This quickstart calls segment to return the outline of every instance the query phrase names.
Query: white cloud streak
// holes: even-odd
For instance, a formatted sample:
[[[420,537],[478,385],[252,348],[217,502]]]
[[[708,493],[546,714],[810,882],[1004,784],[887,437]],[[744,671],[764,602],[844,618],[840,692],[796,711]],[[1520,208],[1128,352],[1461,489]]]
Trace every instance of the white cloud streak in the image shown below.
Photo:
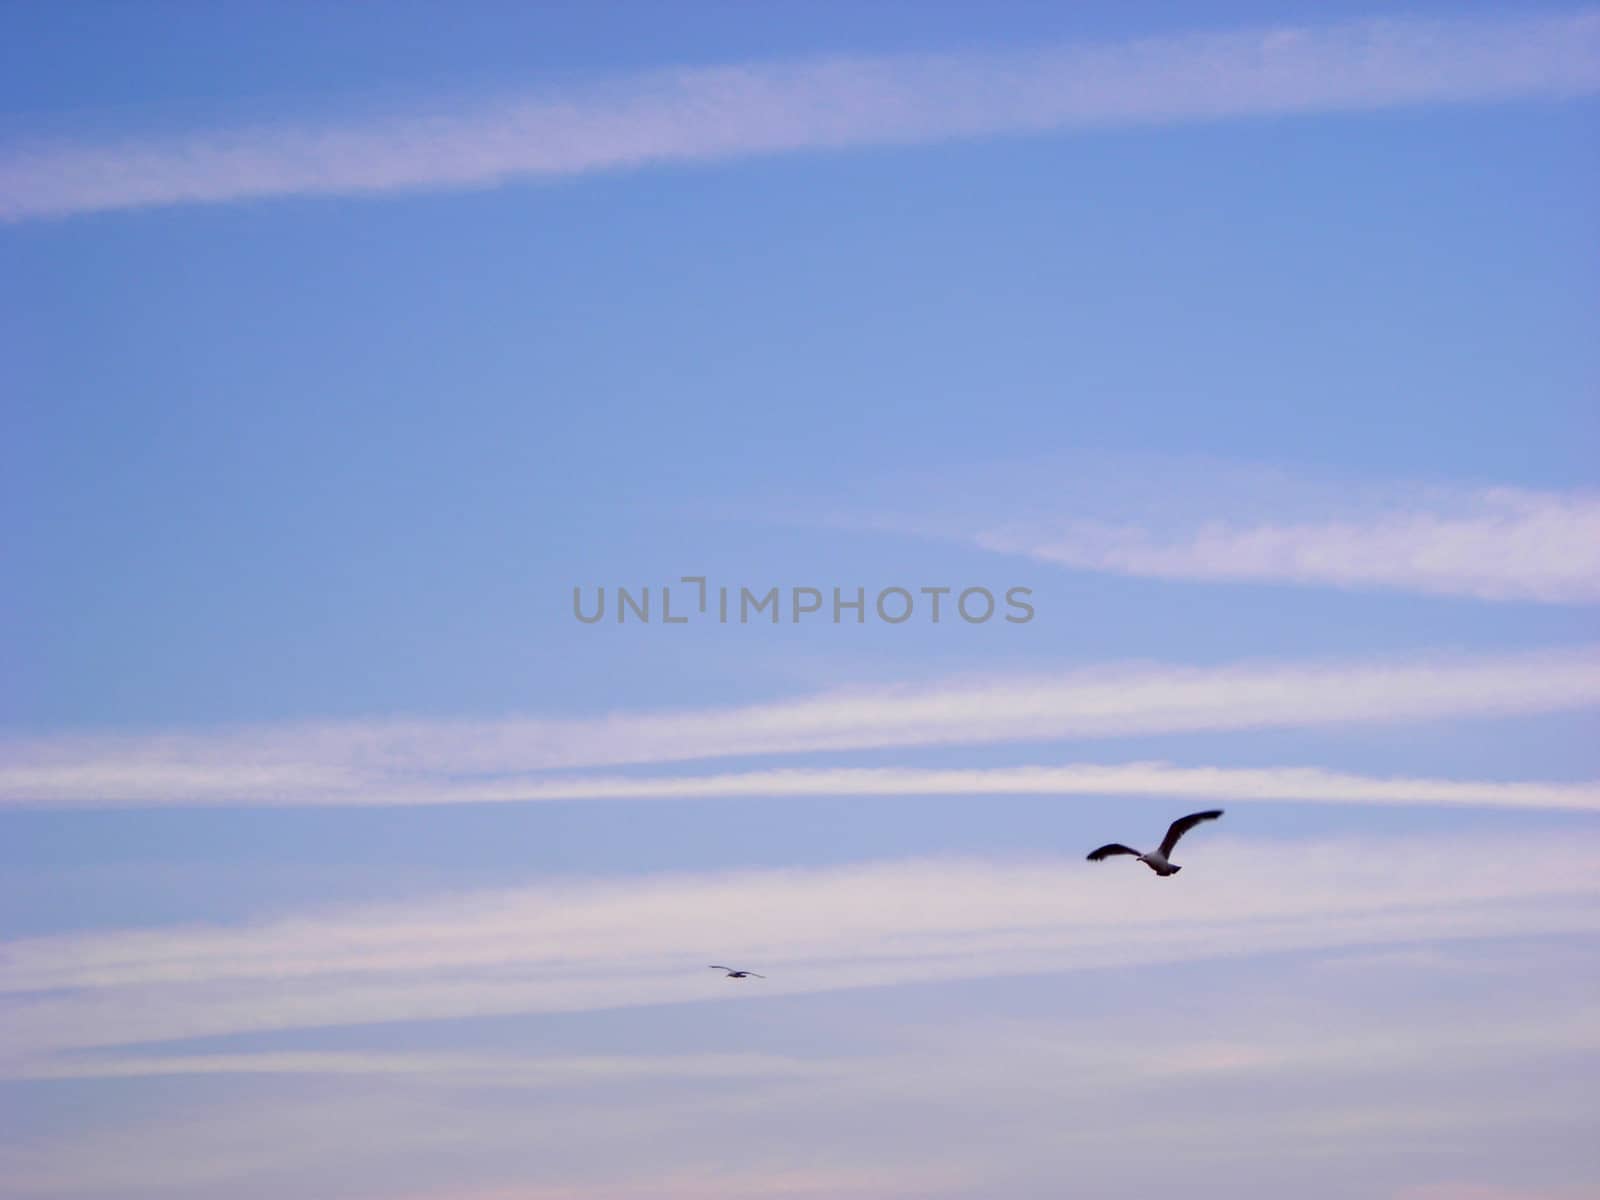
[[[1300,802],[1344,804],[1453,806],[1600,811],[1600,781],[1566,783],[1475,781],[1371,776],[1300,767],[1241,768],[1185,767],[1156,762],[1107,765],[1087,764],[960,769],[883,768],[785,769],[701,776],[573,778],[504,783],[460,790],[454,798],[468,803],[602,799],[671,799],[675,798],[962,795],[1163,796],[1205,800]]]
[[[781,1055],[710,1053],[597,1057],[466,1052],[405,1052],[292,1051],[215,1054],[174,1053],[143,1055],[91,1054],[0,1065],[7,1080],[118,1079],[223,1075],[362,1077],[414,1082],[431,1088],[497,1087],[550,1089],[608,1083],[635,1085],[651,1082],[839,1081],[858,1071],[891,1062],[895,1053],[801,1058]],[[1426,1038],[1372,1035],[1308,1041],[1292,1026],[1255,1030],[1250,1038],[1211,1037],[1175,1047],[1161,1044],[1060,1043],[1054,1031],[1033,1034],[1011,1027],[990,1030],[982,1040],[986,1053],[1011,1050],[1019,1057],[1045,1054],[1076,1074],[1095,1073],[1108,1082],[1119,1075],[1144,1081],[1226,1076],[1252,1076],[1312,1068],[1324,1071],[1362,1073],[1379,1061],[1388,1069],[1420,1066],[1438,1055],[1488,1051],[1507,1058],[1539,1053],[1600,1052],[1600,1010],[1589,1009],[1560,1025],[1541,1023],[1519,1027],[1488,1023],[1464,1028],[1433,1028]],[[1448,954],[1437,955],[1445,965],[1454,962]]]
[[[740,1000],[885,985],[1217,958],[1314,947],[1396,945],[1425,939],[1600,932],[1600,890],[1592,867],[1600,842],[1584,833],[1520,835],[1513,857],[1490,835],[1254,843],[1221,832],[1193,844],[1183,879],[1181,927],[1172,921],[1175,891],[1136,866],[1042,857],[1025,861],[929,860],[560,883],[309,913],[256,923],[57,935],[14,940],[0,947],[0,1061],[27,1062],[57,1051],[273,1030],[505,1014],[567,1012],[718,999]],[[745,963],[770,978],[734,986],[705,966],[713,962]]]
[[[383,1039],[385,1051],[77,1052],[12,1070],[12,1080],[50,1079],[58,1095],[109,1077],[137,1111],[87,1104],[71,1130],[0,1150],[0,1171],[17,1195],[235,1196],[256,1200],[292,1193],[420,1200],[604,1200],[659,1195],[1051,1196],[1067,1169],[1097,1196],[1139,1200],[1143,1194],[1124,1166],[1159,1122],[1170,1167],[1209,1200],[1239,1195],[1240,1167],[1259,1173],[1275,1153],[1284,1175],[1324,1181],[1307,1196],[1385,1195],[1415,1180],[1520,1178],[1508,1148],[1537,1128],[1539,1159],[1567,1178],[1589,1145],[1580,1115],[1600,1026],[1584,973],[1594,965],[1593,944],[1522,939],[1513,949],[1445,942],[1432,952],[1469,969],[1493,968],[1471,987],[1370,962],[1335,988],[1318,972],[1319,956],[1296,956],[1184,974],[1176,1001],[1165,969],[992,988],[854,999],[850,1026],[839,1025],[839,998],[781,1004],[772,1019],[724,1020],[717,1006],[673,1015],[653,1035],[674,1053],[542,1056],[515,1049],[503,1026],[492,1047],[468,1030],[466,1051],[418,1050],[445,1031]],[[1399,1176],[1377,1163],[1397,1147],[1405,1152]],[[812,1168],[815,1145],[828,1146],[827,1170]],[[1469,889],[1458,900],[1465,913],[1478,903]],[[305,1039],[325,1047],[327,1030]]]
[[[1585,492],[1547,493],[1497,487],[1462,498],[1445,510],[1418,507],[1362,516],[1287,523],[1215,521],[1176,531],[1111,521],[1076,519],[980,532],[973,540],[982,548],[1080,569],[1163,579],[1285,583],[1403,591],[1501,601],[1583,604],[1600,603],[1600,495]]]
[[[333,1051],[83,1057],[36,1061],[1,1067],[7,1078],[21,1080],[98,1079],[214,1075],[295,1075],[417,1078],[430,1086],[554,1087],[605,1082],[635,1083],[653,1080],[730,1080],[828,1076],[835,1073],[828,1063],[776,1055],[728,1054],[587,1057],[527,1056],[499,1053],[368,1053]]]
[[[1600,649],[1575,645],[1555,652],[1334,662],[1248,662],[1208,668],[1132,662],[1056,672],[841,690],[740,707],[612,715],[586,719],[398,720],[165,735],[14,739],[0,744],[0,806],[77,807],[439,803],[556,797],[555,782],[516,777],[556,769],[913,747],[968,746],[1080,739],[1501,717],[1586,708],[1600,703]],[[1586,785],[1507,784],[1502,786],[1416,781],[1390,786],[1335,776],[1299,777],[1280,771],[1274,778],[1242,776],[1225,784],[1258,794],[1285,788],[1284,800],[1408,794],[1413,801],[1511,803],[1580,807],[1588,804]],[[1132,792],[1171,784],[1207,792],[1203,774],[1160,776],[1134,766],[1058,778],[1073,790],[1101,786]],[[592,783],[569,783],[570,795],[599,786]],[[834,774],[829,789],[852,777]]]
[[[1088,128],[1589,94],[1600,87],[1600,12],[1585,9],[1542,15],[1446,20],[1384,20],[1329,26],[1170,36],[1116,45],[1060,47],[1028,51],[831,59],[668,71],[566,94],[520,97],[425,115],[318,125],[254,127],[78,145],[47,143],[0,150],[0,219],[17,220],[167,204],[223,202],[284,195],[358,194],[422,188],[488,187],[521,177],[559,177],[660,163],[718,161],[753,155]]]

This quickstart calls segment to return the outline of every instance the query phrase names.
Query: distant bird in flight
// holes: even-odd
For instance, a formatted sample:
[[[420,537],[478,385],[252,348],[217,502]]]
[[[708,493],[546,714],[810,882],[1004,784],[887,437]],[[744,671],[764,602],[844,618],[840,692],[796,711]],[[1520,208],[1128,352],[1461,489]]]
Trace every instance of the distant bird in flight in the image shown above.
[[[728,978],[743,978],[748,977],[765,978],[765,976],[750,971],[742,970],[735,970],[728,967],[712,964],[709,969],[718,969],[726,972]]]
[[[1185,816],[1174,821],[1169,828],[1158,850],[1148,853],[1143,853],[1124,845],[1115,843],[1104,845],[1093,851],[1087,857],[1088,861],[1097,862],[1114,855],[1132,855],[1163,877],[1175,874],[1182,868],[1169,862],[1169,857],[1181,837],[1197,824],[1218,818],[1223,815],[1223,810],[1210,810]]]

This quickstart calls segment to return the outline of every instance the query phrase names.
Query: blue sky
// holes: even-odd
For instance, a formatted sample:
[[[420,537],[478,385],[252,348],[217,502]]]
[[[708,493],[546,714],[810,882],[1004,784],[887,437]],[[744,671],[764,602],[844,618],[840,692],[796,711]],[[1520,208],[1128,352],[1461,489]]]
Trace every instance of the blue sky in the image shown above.
[[[1125,1168],[1156,1141],[1198,1197],[1366,1194],[1404,1200],[1571,1200],[1600,1188],[1582,1112],[1595,1054],[1600,552],[1594,336],[1600,10],[1566,5],[563,5],[7,6],[0,18],[0,350],[5,360],[0,512],[10,585],[0,600],[0,892],[6,967],[0,1096],[15,1136],[0,1165],[20,1196],[274,1196],[478,1200],[692,1196],[947,1197],[1147,1194]],[[784,597],[780,623],[660,622],[662,588],[682,613],[689,577]],[[1175,815],[1216,805],[1228,815],[1183,843],[1179,879],[1082,857],[1105,840],[1152,841]],[[1031,621],[932,621],[924,588],[1028,589]],[[653,593],[652,621],[615,621],[616,588]],[[832,589],[868,597],[865,621],[831,620]],[[886,588],[917,598],[903,625],[871,612]],[[823,612],[793,621],[794,588],[817,588]],[[612,609],[594,626],[572,615],[605,587]],[[769,979],[723,982],[709,962],[745,964]]]

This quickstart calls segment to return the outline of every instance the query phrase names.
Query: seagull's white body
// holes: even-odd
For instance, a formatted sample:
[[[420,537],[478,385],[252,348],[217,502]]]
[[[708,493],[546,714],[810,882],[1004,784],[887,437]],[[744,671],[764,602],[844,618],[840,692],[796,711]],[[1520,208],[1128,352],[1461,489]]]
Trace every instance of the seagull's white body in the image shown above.
[[[1171,864],[1159,851],[1152,851],[1138,856],[1138,861],[1143,862],[1160,876],[1168,876],[1176,873],[1181,870],[1180,866]]]
[[[1098,848],[1088,855],[1088,860],[1097,862],[1114,855],[1130,855],[1146,865],[1159,876],[1166,877],[1177,874],[1183,868],[1170,862],[1169,856],[1182,836],[1195,825],[1205,821],[1213,820],[1223,815],[1223,810],[1209,810],[1180,818],[1172,823],[1158,850],[1142,853],[1135,849],[1115,842]]]

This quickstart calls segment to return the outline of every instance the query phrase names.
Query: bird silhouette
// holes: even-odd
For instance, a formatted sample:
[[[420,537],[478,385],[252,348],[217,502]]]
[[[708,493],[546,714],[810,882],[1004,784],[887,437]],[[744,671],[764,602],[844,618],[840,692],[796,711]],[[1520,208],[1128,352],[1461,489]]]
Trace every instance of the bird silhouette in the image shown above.
[[[1169,857],[1181,837],[1197,824],[1221,817],[1224,810],[1209,810],[1188,815],[1174,821],[1169,828],[1158,850],[1145,853],[1119,843],[1112,843],[1097,848],[1087,856],[1088,861],[1097,862],[1116,855],[1132,855],[1152,869],[1159,876],[1165,877],[1176,874],[1182,868],[1169,862]]]
[[[750,971],[742,970],[737,970],[724,966],[712,964],[709,969],[718,969],[727,972],[727,978],[743,978],[747,977],[766,978],[765,976]]]

